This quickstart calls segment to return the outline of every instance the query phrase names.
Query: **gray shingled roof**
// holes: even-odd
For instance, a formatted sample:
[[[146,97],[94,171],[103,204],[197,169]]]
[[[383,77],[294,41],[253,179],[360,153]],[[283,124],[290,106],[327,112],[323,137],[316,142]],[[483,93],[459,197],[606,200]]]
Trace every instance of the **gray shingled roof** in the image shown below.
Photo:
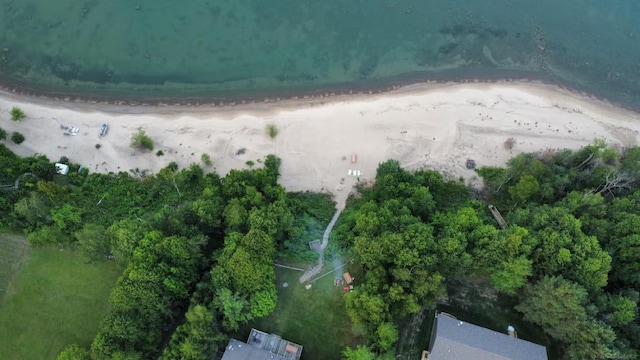
[[[475,325],[458,320],[440,313],[436,318],[436,324],[435,328],[436,334],[432,350],[428,356],[428,360],[474,360],[478,359],[487,360],[547,360],[546,347],[523,340],[511,337],[506,334],[501,333]]]
[[[299,360],[303,349],[301,345],[296,344],[283,339],[279,335],[266,333],[252,328],[247,343],[242,342],[231,338],[223,355],[222,360]]]
[[[282,356],[263,350],[257,348],[240,341],[234,339],[230,339],[229,343],[226,348],[222,358],[222,360],[284,360],[286,359]]]

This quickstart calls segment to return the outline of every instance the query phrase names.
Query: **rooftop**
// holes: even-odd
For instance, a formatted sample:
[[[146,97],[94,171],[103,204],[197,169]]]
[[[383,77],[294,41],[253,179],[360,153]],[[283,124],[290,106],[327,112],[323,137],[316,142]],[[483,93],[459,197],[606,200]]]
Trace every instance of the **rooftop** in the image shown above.
[[[436,338],[431,345],[431,350],[428,356],[428,360],[470,360],[474,359],[493,360],[547,360],[546,347],[485,328],[458,320],[444,314],[437,314],[434,328]]]
[[[233,339],[230,340],[228,345],[225,350],[222,360],[299,360],[302,352],[302,346],[283,339],[279,336],[274,334],[269,334],[252,328],[247,344],[243,342]]]

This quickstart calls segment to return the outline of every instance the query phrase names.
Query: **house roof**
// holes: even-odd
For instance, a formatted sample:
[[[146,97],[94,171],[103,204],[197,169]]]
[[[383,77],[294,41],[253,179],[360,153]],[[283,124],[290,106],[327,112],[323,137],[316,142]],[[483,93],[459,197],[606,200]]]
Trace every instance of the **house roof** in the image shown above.
[[[256,348],[278,355],[287,360],[297,360],[300,358],[303,348],[302,346],[288,341],[275,334],[269,334],[252,328],[247,343]]]
[[[303,349],[301,345],[296,344],[283,339],[279,336],[274,334],[269,334],[252,328],[247,343],[242,342],[231,338],[221,360],[299,360]]]
[[[431,351],[428,356],[428,360],[470,360],[474,359],[493,360],[548,360],[545,346],[536,344],[485,328],[458,320],[443,314],[437,314],[435,327],[436,335]]]
[[[252,346],[240,341],[234,339],[230,339],[229,343],[226,348],[222,358],[222,360],[285,360],[285,358],[281,356]]]

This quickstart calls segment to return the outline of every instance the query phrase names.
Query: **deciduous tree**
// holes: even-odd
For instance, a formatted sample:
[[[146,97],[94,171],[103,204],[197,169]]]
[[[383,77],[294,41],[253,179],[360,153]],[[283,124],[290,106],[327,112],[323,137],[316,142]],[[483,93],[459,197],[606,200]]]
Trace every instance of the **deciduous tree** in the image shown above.
[[[609,348],[615,336],[612,330],[595,320],[588,317],[584,307],[587,301],[587,293],[585,289],[578,285],[560,277],[544,277],[538,283],[526,287],[523,296],[523,301],[515,308],[523,313],[526,319],[540,326],[553,338],[561,341],[567,345],[567,354],[570,359],[598,359],[607,358],[615,353]]]
[[[168,346],[164,351],[162,358],[165,360],[208,360],[214,358],[218,349],[218,343],[225,339],[224,335],[215,329],[215,325],[214,312],[205,306],[201,305],[195,305],[189,309],[185,315],[186,320],[185,323],[179,326],[172,336]]]
[[[343,360],[376,360],[377,355],[366,346],[361,346],[361,345],[354,348],[347,347],[343,352]]]
[[[216,292],[216,297],[213,303],[215,307],[223,316],[222,325],[226,331],[234,331],[238,329],[241,323],[243,323],[251,319],[249,308],[249,303],[245,297],[233,293],[230,289],[222,288]]]
[[[56,358],[56,360],[89,360],[90,358],[88,350],[83,348],[76,344],[73,344],[66,347]]]
[[[77,231],[74,235],[82,252],[90,259],[93,260],[103,258],[109,254],[109,247],[105,240],[105,230],[103,226],[91,223],[86,223],[81,230]]]

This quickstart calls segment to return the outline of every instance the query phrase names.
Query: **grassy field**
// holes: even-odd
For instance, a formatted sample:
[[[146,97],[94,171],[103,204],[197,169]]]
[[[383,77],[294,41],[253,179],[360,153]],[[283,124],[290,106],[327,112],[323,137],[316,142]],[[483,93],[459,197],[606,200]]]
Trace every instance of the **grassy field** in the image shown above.
[[[58,352],[72,342],[88,347],[97,331],[99,323],[106,310],[110,291],[121,271],[112,262],[99,262],[88,264],[79,253],[50,248],[31,249],[23,261],[18,261],[19,268],[15,273],[0,304],[0,359],[12,359],[16,360],[29,359],[37,360],[46,359],[54,359]],[[4,254],[13,247],[7,246],[7,235],[0,233],[0,253]],[[2,273],[11,275],[9,270]]]
[[[293,270],[277,269],[278,303],[276,310],[269,316],[254,322],[237,334],[239,340],[246,341],[251,327],[280,335],[285,339],[299,344],[303,346],[302,360],[339,359],[342,350],[347,346],[354,346],[358,344],[358,339],[351,333],[351,324],[345,309],[342,289],[333,285],[334,276],[328,275],[314,283],[312,288],[307,290],[298,280],[302,273]],[[288,282],[288,288],[281,287],[284,282]],[[342,272],[337,272],[339,277]]]
[[[0,305],[9,287],[29,252],[29,246],[24,237],[20,235],[14,234],[0,233]]]

